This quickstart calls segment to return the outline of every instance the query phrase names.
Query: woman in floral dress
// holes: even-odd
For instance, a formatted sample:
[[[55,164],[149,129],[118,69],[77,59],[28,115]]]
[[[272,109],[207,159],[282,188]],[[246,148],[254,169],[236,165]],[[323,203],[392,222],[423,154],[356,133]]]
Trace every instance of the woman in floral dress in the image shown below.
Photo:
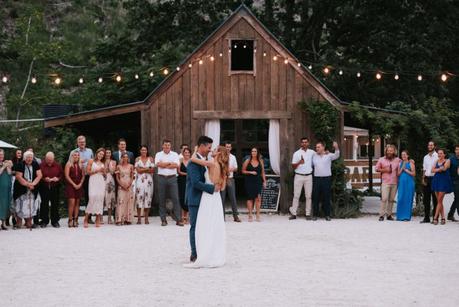
[[[120,160],[120,163],[117,167],[116,175],[116,179],[118,184],[118,200],[116,210],[116,225],[130,225],[132,222],[132,216],[134,201],[134,194],[132,188],[132,184],[134,176],[134,169],[133,165],[129,163],[129,157],[127,153],[123,153]]]
[[[135,193],[137,208],[137,218],[138,216],[137,224],[141,224],[141,210],[144,209],[144,214],[145,224],[149,224],[148,218],[153,198],[153,192],[154,188],[153,184],[154,162],[153,158],[148,154],[148,148],[143,144],[140,149],[140,156],[136,160],[135,167],[137,174],[136,176]]]
[[[108,224],[112,224],[112,214],[115,209],[117,203],[116,200],[116,190],[115,181],[116,161],[112,159],[112,152],[110,149],[106,149],[105,154],[106,183],[105,198],[104,202],[105,208],[108,213]]]

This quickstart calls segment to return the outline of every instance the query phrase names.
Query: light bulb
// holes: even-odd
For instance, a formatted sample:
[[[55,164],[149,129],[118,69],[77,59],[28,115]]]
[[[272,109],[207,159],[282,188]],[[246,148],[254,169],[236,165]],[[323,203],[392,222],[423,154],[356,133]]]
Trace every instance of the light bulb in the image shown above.
[[[276,56],[274,56],[273,59],[275,61],[277,61],[278,57]]]
[[[288,59],[285,59],[284,62],[284,64],[288,64]]]
[[[330,72],[329,68],[327,67],[326,66],[323,70],[324,73],[327,74]]]
[[[266,55],[266,52],[263,52],[263,56],[266,57],[267,53]]]
[[[418,81],[422,81],[423,79],[422,75],[418,75],[417,78]]]
[[[54,81],[55,84],[57,85],[61,84],[61,78],[57,77]]]
[[[343,75],[343,71],[341,70],[339,70],[339,75]]]
[[[154,72],[150,72],[149,75],[151,77],[155,76],[154,75]]]
[[[164,69],[163,73],[164,75],[168,75],[169,74],[169,70],[167,68],[165,69]]]
[[[219,56],[222,57],[223,55],[223,53],[219,53]]]
[[[202,65],[203,64],[203,60],[199,60],[199,64]]]
[[[191,68],[192,67],[192,63],[188,64],[188,67]]]
[[[83,78],[79,78],[79,83],[82,84],[84,83],[84,79]]]
[[[180,67],[177,67],[176,70],[179,71],[180,71]]]
[[[245,45],[243,45],[244,50],[247,46]]]
[[[134,77],[137,81],[139,79],[139,75],[137,74],[136,73]]]
[[[103,78],[101,77],[99,77],[98,80],[99,83],[102,83],[103,82]]]
[[[382,78],[382,75],[379,73],[376,74],[376,79],[379,80]]]
[[[394,78],[395,80],[399,80],[399,75],[397,74],[395,74]]]
[[[301,67],[301,63],[297,63],[297,66],[300,67]]]
[[[211,56],[210,59],[212,61],[216,60],[215,59],[214,56]]]
[[[32,77],[31,82],[32,84],[36,84],[37,82],[37,81],[36,77]]]
[[[356,75],[358,79],[359,78],[361,77],[361,73],[359,72],[358,71]]]
[[[441,76],[441,80],[444,82],[446,82],[448,78],[446,74],[442,74]]]
[[[311,66],[313,65],[309,65],[308,68],[310,70],[312,70],[313,67]]]
[[[115,78],[115,79],[117,82],[121,82],[122,81],[122,77],[119,75],[118,74]]]
[[[2,82],[5,83],[9,82],[8,81],[8,77],[7,76],[3,76],[2,78]]]

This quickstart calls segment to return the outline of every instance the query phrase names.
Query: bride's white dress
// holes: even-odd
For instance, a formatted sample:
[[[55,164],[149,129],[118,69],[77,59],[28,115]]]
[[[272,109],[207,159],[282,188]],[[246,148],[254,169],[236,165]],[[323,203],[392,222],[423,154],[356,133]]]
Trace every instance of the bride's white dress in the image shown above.
[[[224,218],[223,214],[221,197],[219,192],[215,192],[211,194],[203,192],[199,208],[195,232],[196,247],[197,253],[197,260],[193,263],[189,264],[189,267],[196,268],[206,267],[209,268],[222,266],[225,264],[226,250],[226,234]],[[209,178],[208,169],[205,174],[206,183],[212,183]]]

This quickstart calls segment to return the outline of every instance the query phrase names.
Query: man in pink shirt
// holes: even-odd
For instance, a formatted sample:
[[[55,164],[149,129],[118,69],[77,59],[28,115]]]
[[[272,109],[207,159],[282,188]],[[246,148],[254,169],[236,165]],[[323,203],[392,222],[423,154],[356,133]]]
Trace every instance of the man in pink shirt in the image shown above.
[[[381,173],[381,201],[380,214],[379,221],[384,221],[384,216],[387,216],[387,220],[393,220],[392,214],[393,206],[397,190],[397,186],[398,180],[397,174],[400,163],[400,159],[396,155],[396,150],[395,146],[388,144],[385,149],[385,156],[379,159],[376,165],[376,171]]]

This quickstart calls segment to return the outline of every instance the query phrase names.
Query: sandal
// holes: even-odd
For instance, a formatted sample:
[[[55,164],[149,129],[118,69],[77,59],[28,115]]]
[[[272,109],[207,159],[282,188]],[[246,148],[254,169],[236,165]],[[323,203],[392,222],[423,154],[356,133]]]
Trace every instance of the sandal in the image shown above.
[[[433,225],[438,225],[438,219],[433,219]]]
[[[253,217],[251,216],[249,216],[248,219],[249,222],[252,222],[253,221]]]
[[[78,218],[79,217],[73,219],[73,227],[78,228],[79,224],[78,222]]]
[[[446,221],[443,217],[441,220],[441,225],[445,225],[446,223]]]
[[[68,222],[68,228],[70,228],[74,227],[74,220],[73,219],[69,219]]]
[[[141,225],[141,221],[142,220],[138,219],[136,224],[139,225]]]

